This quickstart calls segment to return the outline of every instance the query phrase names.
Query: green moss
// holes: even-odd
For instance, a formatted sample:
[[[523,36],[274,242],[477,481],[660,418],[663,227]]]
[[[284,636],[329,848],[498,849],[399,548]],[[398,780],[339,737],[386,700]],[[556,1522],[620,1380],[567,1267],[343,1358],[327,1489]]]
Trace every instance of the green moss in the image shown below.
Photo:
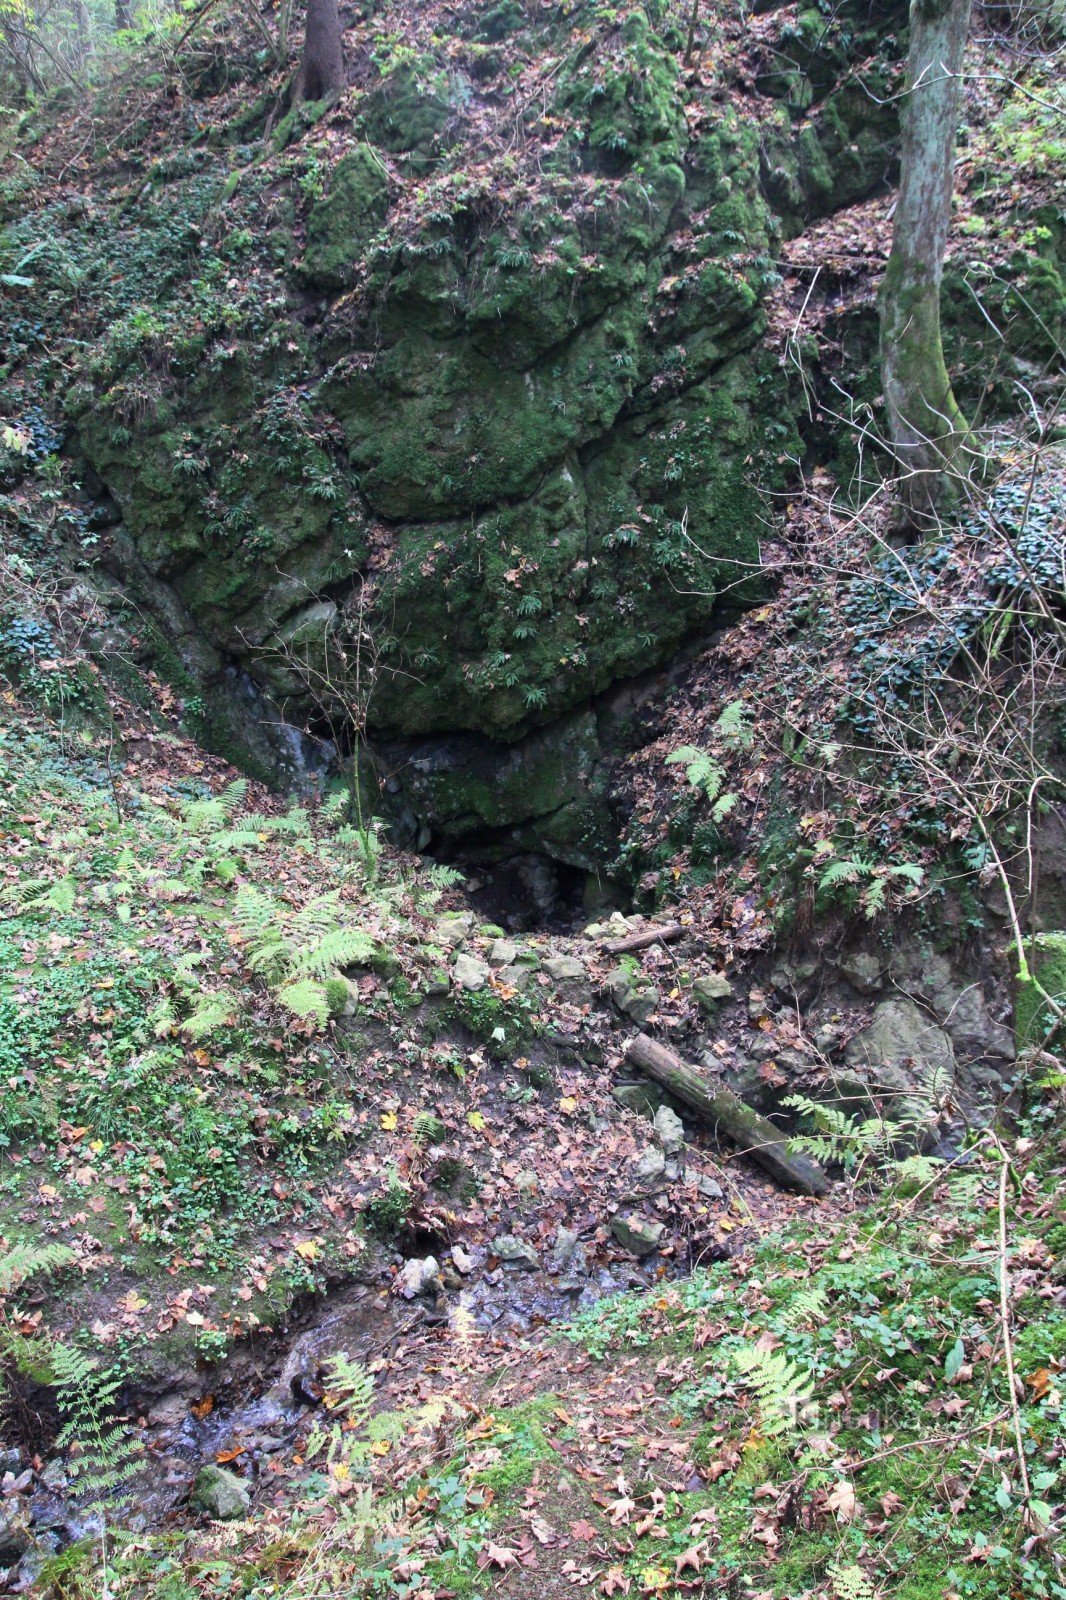
[[[313,284],[328,288],[342,288],[354,281],[368,244],[384,219],[388,208],[389,187],[387,171],[382,160],[368,146],[362,145],[338,161],[330,176],[328,194],[314,204],[307,221],[307,245],[301,271]]]
[[[1038,935],[1026,945],[1026,958],[1035,982],[1031,980],[1020,982],[1016,989],[1014,1019],[1015,1033],[1019,1050],[1039,1043],[1053,1026],[1053,1016],[1046,1004],[1041,989],[1061,1004],[1066,1002],[1066,933],[1047,933]]]

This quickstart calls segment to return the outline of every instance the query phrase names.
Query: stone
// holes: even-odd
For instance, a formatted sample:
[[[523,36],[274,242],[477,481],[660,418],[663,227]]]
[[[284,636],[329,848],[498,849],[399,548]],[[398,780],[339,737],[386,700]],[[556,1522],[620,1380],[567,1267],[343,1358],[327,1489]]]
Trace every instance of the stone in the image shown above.
[[[839,970],[851,986],[861,995],[871,995],[881,987],[884,975],[884,964],[877,956],[869,952],[859,950],[847,954],[840,959]]]
[[[521,990],[527,987],[532,976],[533,968],[523,964],[515,964],[498,969],[497,976],[500,983],[512,988]]]
[[[452,967],[453,977],[460,987],[466,991],[475,992],[481,990],[488,980],[490,969],[485,963],[467,953],[460,953],[455,957]]]
[[[420,987],[427,996],[446,994],[450,992],[451,985],[447,970],[443,968],[434,968],[425,974],[420,981]]]
[[[552,979],[558,982],[584,980],[587,976],[587,970],[582,962],[575,957],[564,955],[558,955],[544,960],[543,969]]]
[[[723,1187],[717,1180],[705,1175],[700,1175],[697,1179],[697,1189],[702,1197],[711,1200],[721,1200],[725,1198],[725,1193]]]
[[[466,912],[442,917],[436,923],[434,929],[434,942],[450,949],[462,944],[470,934],[474,925],[474,917]]]
[[[451,1248],[451,1259],[457,1271],[465,1276],[473,1270],[476,1264],[475,1257],[460,1244],[454,1244]]]
[[[661,1148],[649,1147],[638,1157],[633,1169],[633,1185],[638,1191],[657,1187],[663,1181],[666,1171],[666,1158]]]
[[[625,970],[619,967],[609,975],[606,984],[607,992],[615,1007],[623,1014],[629,1017],[641,1027],[645,1025],[657,1008],[659,999],[658,992],[653,988],[636,987]]]
[[[656,1252],[665,1231],[665,1225],[633,1214],[618,1213],[612,1218],[610,1226],[612,1234],[624,1250],[639,1258],[645,1258]]]
[[[615,1085],[611,1093],[616,1101],[628,1109],[652,1118],[663,1102],[663,1092],[658,1086],[647,1082],[635,1082]]]
[[[812,992],[819,969],[819,963],[813,959],[797,960],[779,959],[775,964],[770,974],[771,985],[778,993],[792,997],[806,998]],[[760,996],[760,999],[765,1009],[765,997]]]
[[[537,1173],[527,1169],[519,1172],[514,1179],[514,1185],[523,1199],[529,1200],[537,1191],[539,1186],[539,1178]]]
[[[934,1074],[941,1092],[955,1080],[955,1058],[952,1043],[947,1034],[910,999],[902,997],[885,1000],[876,1006],[870,1024],[850,1041],[845,1052],[846,1061],[871,1088],[909,1093]]]
[[[492,1250],[506,1266],[516,1269],[535,1270],[540,1267],[540,1256],[531,1244],[512,1235],[503,1235],[493,1239]]]
[[[250,1493],[247,1483],[231,1471],[216,1465],[205,1465],[197,1475],[191,1497],[193,1505],[214,1521],[234,1521],[246,1517],[250,1508]]]
[[[553,1271],[560,1272],[570,1269],[579,1253],[583,1256],[578,1233],[560,1224],[552,1247],[550,1264]]]
[[[25,1524],[14,1513],[0,1513],[0,1564],[10,1565],[21,1557],[34,1541]]]
[[[699,1008],[705,1013],[713,1014],[721,1003],[731,998],[734,992],[731,982],[721,973],[712,973],[696,979],[692,985],[692,994]]]
[[[519,953],[518,948],[513,942],[505,938],[497,938],[492,945],[488,953],[488,960],[491,966],[508,968],[517,961]]]
[[[666,1156],[676,1156],[684,1149],[685,1143],[684,1128],[680,1118],[672,1108],[664,1104],[656,1112],[653,1121],[653,1127],[658,1143]]]
[[[394,1283],[394,1291],[405,1299],[409,1300],[428,1295],[434,1295],[439,1290],[441,1281],[439,1264],[436,1258],[431,1255],[421,1259],[413,1258],[406,1260]]]
[[[991,1056],[1009,1063],[1015,1059],[1016,1049],[1013,1030],[1006,1025],[995,1021],[989,1015],[984,993],[978,984],[972,984],[961,992],[951,1007],[941,1020],[957,1051],[965,1057]]]

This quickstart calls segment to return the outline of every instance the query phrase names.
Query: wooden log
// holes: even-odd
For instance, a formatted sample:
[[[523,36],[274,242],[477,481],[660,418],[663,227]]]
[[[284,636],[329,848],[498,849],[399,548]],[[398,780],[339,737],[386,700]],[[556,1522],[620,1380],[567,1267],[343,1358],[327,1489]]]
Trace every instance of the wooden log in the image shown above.
[[[780,1131],[729,1090],[722,1087],[711,1087],[705,1079],[670,1050],[643,1033],[639,1033],[627,1047],[627,1058],[647,1075],[736,1144],[762,1166],[782,1186],[807,1195],[822,1196],[830,1190],[829,1180],[820,1167],[807,1157],[790,1151]]]
[[[607,942],[603,947],[608,954],[622,954],[647,948],[658,943],[670,943],[681,937],[686,930],[683,925],[676,923],[657,926],[619,940]]]

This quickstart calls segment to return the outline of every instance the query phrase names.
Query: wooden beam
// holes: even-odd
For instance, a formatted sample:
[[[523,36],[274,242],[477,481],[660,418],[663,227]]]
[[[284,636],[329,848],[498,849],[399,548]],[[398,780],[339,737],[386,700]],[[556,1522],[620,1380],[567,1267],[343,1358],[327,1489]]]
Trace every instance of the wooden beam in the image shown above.
[[[603,947],[609,954],[622,954],[647,948],[658,943],[670,943],[681,937],[687,930],[683,925],[676,923],[657,926],[619,940],[607,942]]]
[[[639,1033],[627,1047],[627,1059],[739,1147],[741,1151],[756,1161],[781,1185],[803,1194],[821,1196],[829,1192],[830,1180],[817,1164],[805,1156],[791,1152],[779,1129],[725,1087],[713,1087],[696,1071],[681,1060],[675,1053],[643,1033]]]

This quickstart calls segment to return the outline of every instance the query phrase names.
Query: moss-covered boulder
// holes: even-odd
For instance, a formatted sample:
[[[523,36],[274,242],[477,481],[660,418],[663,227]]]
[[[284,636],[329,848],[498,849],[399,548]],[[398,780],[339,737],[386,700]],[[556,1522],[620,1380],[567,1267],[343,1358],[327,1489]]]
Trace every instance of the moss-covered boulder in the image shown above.
[[[388,172],[380,156],[364,143],[344,156],[332,171],[328,192],[312,207],[307,224],[307,242],[302,264],[303,275],[312,283],[325,288],[340,289],[353,283],[370,242],[384,220],[389,204]]]
[[[1042,1047],[1053,1031],[1056,1051],[1061,1054],[1064,1048],[1063,1035],[1058,1028],[1053,1006],[1048,1003],[1048,995],[1057,1006],[1066,1007],[1066,932],[1050,932],[1036,935],[1026,946],[1026,958],[1031,976],[1018,984],[1015,997],[1014,1022],[1018,1052]]]

